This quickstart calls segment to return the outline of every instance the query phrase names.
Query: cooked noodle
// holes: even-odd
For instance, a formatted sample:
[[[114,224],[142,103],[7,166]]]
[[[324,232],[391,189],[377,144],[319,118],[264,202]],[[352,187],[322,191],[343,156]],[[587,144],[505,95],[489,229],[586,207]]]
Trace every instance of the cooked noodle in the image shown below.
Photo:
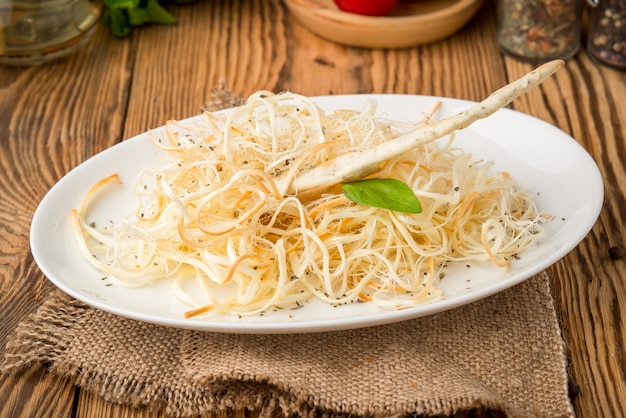
[[[246,104],[227,114],[205,113],[201,124],[167,123],[164,136],[153,135],[154,144],[165,151],[166,160],[141,174],[134,188],[140,202],[134,215],[112,226],[92,226],[88,219],[88,206],[95,192],[107,184],[120,181],[115,174],[94,186],[72,216],[78,241],[86,258],[116,286],[145,286],[162,279],[172,280],[174,292],[192,307],[186,317],[207,313],[256,314],[278,308],[295,308],[314,297],[334,305],[366,301],[385,307],[404,308],[442,297],[436,285],[443,265],[450,262],[488,262],[503,267],[542,235],[542,217],[529,195],[505,172],[492,172],[490,163],[481,163],[454,145],[452,136],[443,144],[430,143],[385,163],[375,177],[399,179],[409,185],[421,202],[423,213],[408,214],[356,204],[340,193],[327,193],[314,200],[302,201],[296,196],[281,196],[275,182],[350,151],[369,148],[416,128],[414,124],[378,119],[374,102],[362,111],[324,112],[305,96],[260,92],[251,96]],[[196,282],[205,292],[201,295],[189,293],[189,282]]]

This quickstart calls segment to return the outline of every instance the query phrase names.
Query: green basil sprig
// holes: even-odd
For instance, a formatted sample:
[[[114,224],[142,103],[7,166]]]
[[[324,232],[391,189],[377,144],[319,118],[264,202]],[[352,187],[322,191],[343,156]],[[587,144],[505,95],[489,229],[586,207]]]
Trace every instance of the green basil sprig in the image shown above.
[[[390,178],[374,178],[342,183],[342,189],[345,196],[356,203],[364,205],[386,209],[398,212],[409,213],[414,214],[422,212],[421,204],[419,200],[408,185],[399,180]]]

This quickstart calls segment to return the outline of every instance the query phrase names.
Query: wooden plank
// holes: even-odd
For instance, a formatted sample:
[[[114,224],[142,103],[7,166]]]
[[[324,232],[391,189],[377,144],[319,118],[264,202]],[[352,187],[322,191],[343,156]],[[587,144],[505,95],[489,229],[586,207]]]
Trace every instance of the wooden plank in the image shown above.
[[[219,1],[197,2],[192,5],[173,8],[172,12],[177,16],[179,23],[173,26],[152,26],[143,28],[137,32],[137,57],[133,70],[133,81],[124,133],[127,138],[164,124],[167,120],[186,118],[200,113],[211,94],[211,90],[223,79],[230,90],[240,96],[247,96],[255,91],[265,89],[272,90],[277,82],[279,74],[285,62],[287,35],[282,23],[285,11],[280,1],[256,1],[241,2]]]
[[[495,22],[488,2],[461,35],[434,44],[406,50],[390,51],[350,48],[328,42],[307,31],[289,14],[280,0],[249,0],[238,2],[215,0],[171,8],[180,21],[176,26],[146,26],[124,39],[113,38],[101,27],[88,46],[68,59],[38,67],[22,68],[0,67],[0,171],[0,230],[0,323],[0,354],[14,326],[41,303],[52,287],[36,267],[27,247],[30,219],[40,199],[59,178],[88,157],[128,137],[164,123],[168,118],[182,118],[199,113],[214,86],[223,78],[236,94],[245,96],[259,89],[288,90],[308,95],[352,93],[405,93],[447,96],[476,100],[531,69],[530,65],[502,58],[494,45]],[[605,181],[606,200],[600,219],[581,246],[551,268],[553,292],[572,363],[571,372],[581,391],[574,403],[578,416],[626,416],[626,333],[622,322],[626,311],[626,259],[612,259],[609,249],[626,246],[624,215],[626,188],[626,75],[600,66],[581,52],[551,81],[515,102],[512,107],[552,123],[573,136],[598,162]],[[78,391],[66,380],[45,373],[42,368],[33,368],[15,377],[0,374],[0,416],[156,416],[147,410],[109,404],[96,395]],[[234,416],[257,416],[243,411],[235,411]]]
[[[145,407],[141,407],[135,408],[124,405],[115,404],[105,401],[103,397],[86,392],[82,392],[77,406],[76,417],[96,417],[123,418],[165,418],[168,416],[163,409],[152,409]],[[258,414],[243,410],[236,410],[232,411],[226,411],[203,415],[204,418],[243,418],[257,416]]]
[[[49,373],[42,367],[34,366],[25,370],[11,379],[0,378],[0,417],[13,418],[27,418],[31,417],[52,418],[72,417],[75,398],[75,388],[64,379]]]
[[[289,13],[286,20],[290,44],[308,46],[288,48],[285,70],[282,72],[278,90],[288,90],[309,96],[336,94],[382,93],[414,94],[451,97],[472,100],[480,100],[507,82],[505,70],[500,55],[496,49],[489,46],[495,34],[495,25],[490,8],[483,8],[457,35],[435,43],[412,48],[392,50],[353,48],[328,41],[308,31]],[[482,74],[478,79],[472,74]],[[468,71],[458,71],[463,67]]]
[[[600,66],[581,52],[575,60],[571,60],[559,74],[539,90],[515,102],[513,108],[548,121],[574,137],[592,156],[598,165],[605,182],[605,200],[598,222],[578,247],[548,270],[553,274],[552,287],[563,332],[571,360],[571,376],[580,391],[574,403],[578,416],[626,416],[626,330],[623,325],[623,319],[626,315],[626,291],[624,285],[626,274],[626,259],[611,259],[611,248],[626,247],[626,227],[624,215],[626,188],[626,119],[626,75]],[[507,59],[508,72],[513,76],[525,72],[527,65]],[[580,195],[581,203],[586,198]]]
[[[89,46],[66,59],[35,67],[15,68],[0,66],[0,93],[2,97],[0,113],[2,132],[0,136],[0,195],[0,228],[2,235],[0,242],[0,321],[0,354],[4,354],[5,346],[11,332],[23,318],[37,307],[53,287],[40,272],[30,254],[29,235],[31,218],[38,204],[50,187],[71,169],[89,157],[119,141],[121,134],[130,75],[127,69],[131,58],[131,41],[110,42],[109,35],[105,28],[99,28]],[[74,401],[74,386],[67,381],[34,369],[16,377],[4,374],[0,375],[0,409],[5,416],[70,417]]]

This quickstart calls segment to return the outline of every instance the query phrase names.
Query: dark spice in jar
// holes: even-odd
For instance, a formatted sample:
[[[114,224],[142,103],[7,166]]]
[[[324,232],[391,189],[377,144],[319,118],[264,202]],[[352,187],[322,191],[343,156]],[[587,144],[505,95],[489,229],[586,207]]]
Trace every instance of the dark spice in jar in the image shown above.
[[[499,47],[506,53],[523,60],[533,62],[539,62],[554,59],[565,59],[574,55],[580,47],[581,23],[581,14],[582,4],[581,0],[499,0],[497,4],[497,17],[498,21],[497,40]]]
[[[626,69],[626,0],[599,0],[597,5],[591,14],[590,26],[587,44],[587,50],[590,55],[598,61],[611,66],[622,69]]]

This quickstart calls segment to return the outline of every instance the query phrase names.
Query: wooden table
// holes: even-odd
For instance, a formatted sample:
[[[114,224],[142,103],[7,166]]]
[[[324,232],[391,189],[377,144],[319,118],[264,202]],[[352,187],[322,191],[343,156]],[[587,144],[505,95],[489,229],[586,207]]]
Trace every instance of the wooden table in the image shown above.
[[[276,91],[290,90],[309,96],[348,93],[408,93],[480,100],[498,87],[530,70],[531,66],[501,55],[494,41],[495,24],[491,1],[487,1],[474,19],[454,37],[430,45],[401,50],[370,50],[345,47],[316,37],[294,20],[280,0],[206,0],[170,9],[179,19],[178,25],[143,27],[124,39],[115,38],[101,26],[87,46],[69,58],[41,66],[22,68],[0,67],[0,341],[2,348],[17,323],[36,308],[53,288],[37,267],[29,250],[29,230],[32,215],[45,193],[68,171],[91,156],[119,142],[173,118],[182,118],[197,114],[221,78],[236,95],[244,96],[261,89]],[[581,390],[573,402],[580,417],[626,416],[626,258],[618,258],[626,243],[626,74],[600,66],[582,51],[546,84],[516,101],[511,107],[549,122],[576,138],[597,162],[605,180],[605,205],[593,230],[575,250],[550,268],[552,288],[571,362],[571,375]],[[0,376],[0,416],[27,417],[148,416],[148,412],[112,405],[36,367],[17,377]]]

